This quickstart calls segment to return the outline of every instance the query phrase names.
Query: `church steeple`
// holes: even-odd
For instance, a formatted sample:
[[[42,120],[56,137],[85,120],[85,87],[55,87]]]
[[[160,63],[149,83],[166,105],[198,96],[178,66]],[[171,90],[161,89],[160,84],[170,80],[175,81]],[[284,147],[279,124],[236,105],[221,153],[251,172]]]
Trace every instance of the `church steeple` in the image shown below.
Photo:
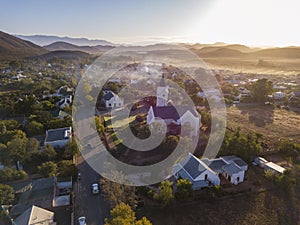
[[[168,90],[168,86],[167,86],[165,81],[164,74],[162,74],[162,77],[158,85],[157,90],[157,95],[156,106],[159,107],[163,107],[167,106],[168,98],[169,91]]]

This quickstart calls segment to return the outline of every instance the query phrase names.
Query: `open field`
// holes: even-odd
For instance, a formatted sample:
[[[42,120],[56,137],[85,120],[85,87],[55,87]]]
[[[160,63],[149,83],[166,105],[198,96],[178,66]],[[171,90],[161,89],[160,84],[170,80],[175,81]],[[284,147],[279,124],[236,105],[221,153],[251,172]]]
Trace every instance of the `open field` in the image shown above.
[[[237,107],[231,107],[227,109],[227,126],[230,128],[235,128],[240,127],[242,131],[251,131],[262,134],[265,141],[268,146],[271,150],[276,150],[277,145],[281,138],[286,138],[294,140],[295,142],[299,142],[300,138],[300,114],[282,109],[274,109],[273,106],[244,106],[239,108]]]
[[[247,73],[267,74],[282,75],[282,74],[289,75],[296,75],[300,74],[300,59],[278,58],[233,58],[228,57],[224,58],[218,57],[220,58],[202,58],[207,63],[210,68],[217,69],[226,69],[231,70],[236,73],[242,72]],[[265,61],[265,65],[258,66],[258,61],[261,59]]]
[[[236,225],[244,225],[253,224],[260,225],[289,224],[299,224],[286,214],[288,209],[288,202],[286,202],[275,194],[270,192],[263,192],[259,193],[255,193],[248,195],[233,197],[227,199],[204,201],[200,201],[192,203],[186,203],[178,204],[175,206],[171,206],[165,209],[145,207],[140,214],[149,218],[154,225],[175,225],[179,224],[190,225],[202,225],[200,224],[219,225],[227,224]]]

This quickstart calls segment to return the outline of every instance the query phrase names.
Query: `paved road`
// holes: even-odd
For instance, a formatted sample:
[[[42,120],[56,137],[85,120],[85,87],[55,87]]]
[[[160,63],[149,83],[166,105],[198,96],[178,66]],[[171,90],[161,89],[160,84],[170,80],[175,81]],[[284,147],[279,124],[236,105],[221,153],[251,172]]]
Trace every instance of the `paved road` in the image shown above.
[[[77,192],[75,215],[76,221],[79,216],[85,216],[87,220],[87,225],[100,225],[104,224],[104,219],[109,216],[109,206],[107,202],[106,202],[101,194],[97,195],[93,195],[91,191],[91,184],[100,180],[101,176],[93,170],[83,158],[79,156],[78,161],[78,167],[81,173],[81,180],[77,184]]]

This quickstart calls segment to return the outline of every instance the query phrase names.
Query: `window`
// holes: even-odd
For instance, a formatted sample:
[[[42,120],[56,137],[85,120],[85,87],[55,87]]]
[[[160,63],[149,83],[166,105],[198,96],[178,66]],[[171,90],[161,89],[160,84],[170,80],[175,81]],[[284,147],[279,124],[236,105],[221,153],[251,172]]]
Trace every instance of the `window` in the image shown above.
[[[208,178],[208,174],[205,174],[205,180],[209,179]]]
[[[239,176],[238,178],[237,176],[237,182],[241,181],[240,180]]]

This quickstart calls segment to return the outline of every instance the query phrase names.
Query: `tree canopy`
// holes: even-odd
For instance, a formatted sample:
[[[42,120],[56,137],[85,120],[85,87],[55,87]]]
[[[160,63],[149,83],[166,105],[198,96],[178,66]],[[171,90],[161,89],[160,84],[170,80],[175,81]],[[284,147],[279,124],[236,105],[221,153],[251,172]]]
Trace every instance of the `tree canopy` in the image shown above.
[[[152,223],[145,217],[144,217],[139,220],[136,219],[135,213],[129,205],[122,202],[121,203],[111,210],[110,215],[111,213],[111,218],[109,219],[105,219],[105,225],[151,225]]]

